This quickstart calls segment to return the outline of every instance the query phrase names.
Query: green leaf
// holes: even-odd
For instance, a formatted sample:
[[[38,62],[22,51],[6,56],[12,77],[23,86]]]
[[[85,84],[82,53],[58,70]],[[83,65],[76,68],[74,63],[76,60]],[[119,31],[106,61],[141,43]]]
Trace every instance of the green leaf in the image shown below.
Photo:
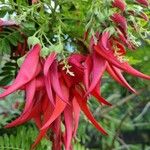
[[[0,46],[1,44],[0,49],[0,53],[2,54],[7,53],[5,54],[10,54],[11,50],[12,45],[13,46],[17,46],[19,41],[20,42],[22,42],[20,43],[24,42],[24,40],[20,32],[20,31],[17,30],[13,28],[7,27],[9,28],[7,28],[3,31],[0,33]]]
[[[9,41],[8,40],[4,38],[5,39],[0,39],[0,46],[1,44],[0,49],[0,53],[5,53],[9,54],[11,50],[9,43]]]
[[[28,28],[30,30],[34,30],[35,28],[35,23],[33,22],[24,22],[22,25],[26,28]]]
[[[5,147],[9,147],[10,143],[9,145],[9,138],[7,134],[4,134]]]
[[[23,41],[24,43],[24,40],[20,32],[16,32],[13,34],[14,38],[16,38],[17,41],[22,43]]]
[[[5,66],[1,69],[5,71],[10,70],[15,70],[16,67],[12,66]]]
[[[8,149],[13,150],[13,149],[20,150],[29,150],[34,140],[37,135],[37,129],[30,124],[31,125],[24,126],[26,125],[22,126],[21,126],[17,128],[9,129],[8,135],[7,133],[1,134],[0,139],[0,150],[10,150]],[[50,149],[51,145],[51,144],[48,140],[44,139],[43,139],[41,143],[38,145],[37,150],[45,150]]]
[[[16,67],[16,62],[6,62],[5,65],[8,66],[12,66]]]
[[[14,76],[13,75],[9,75],[7,76],[6,76],[0,80],[0,86],[4,86],[7,85],[13,80]]]
[[[126,58],[129,60],[129,63],[134,65],[135,64],[141,63],[141,60],[135,59],[135,58],[131,56]]]
[[[4,145],[3,139],[4,138],[0,136],[0,148],[1,150],[3,145]]]
[[[18,42],[15,36],[13,34],[12,36],[8,36],[7,38],[9,41],[13,46],[17,46]]]

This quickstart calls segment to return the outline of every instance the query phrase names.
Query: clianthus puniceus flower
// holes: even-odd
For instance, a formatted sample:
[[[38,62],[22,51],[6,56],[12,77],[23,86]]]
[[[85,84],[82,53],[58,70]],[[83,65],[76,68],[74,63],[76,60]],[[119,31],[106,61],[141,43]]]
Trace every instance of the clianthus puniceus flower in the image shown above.
[[[100,59],[104,59],[107,63],[107,70],[110,75],[118,82],[122,85],[126,87],[132,91],[133,92],[135,92],[136,91],[132,88],[130,86],[124,78],[121,72],[123,71],[128,73],[134,76],[136,76],[145,79],[150,80],[150,76],[148,76],[138,71],[131,66],[130,66],[126,60],[124,60],[125,50],[121,43],[118,41],[117,41],[110,37],[110,36],[109,32],[105,32],[99,37],[99,41],[97,45],[94,45],[94,51],[96,51],[100,58]],[[114,43],[113,45],[111,44],[112,42]]]
[[[57,59],[57,54],[53,51],[44,61],[40,56],[40,52],[41,48],[39,44],[36,44],[28,53],[19,71],[17,76],[12,85],[8,86],[6,90],[0,95],[0,99],[18,90],[24,90],[26,94],[25,106],[23,111],[21,115],[15,120],[11,123],[5,127],[11,127],[19,125],[29,120],[33,119],[40,130],[39,135],[33,145],[33,147],[44,137],[49,129],[51,129],[53,133],[53,149],[58,149],[56,148],[59,144],[60,148],[62,143],[64,144],[67,150],[71,149],[71,142],[72,138],[76,136],[77,126],[78,128],[79,116],[80,110],[82,110],[95,127],[104,134],[107,134],[105,130],[100,126],[94,118],[87,105],[88,98],[85,93],[87,93],[96,97],[98,102],[102,103],[106,105],[112,105],[101,97],[98,89],[99,83],[96,88],[94,83],[98,81],[97,76],[93,76],[91,84],[87,91],[81,86],[84,76],[84,66],[81,64],[85,62],[86,57],[79,54],[75,54],[71,55],[68,59],[68,63],[73,67],[70,70],[76,75],[72,76],[66,73],[62,68],[63,66]],[[102,62],[96,59],[94,63],[96,66],[99,61],[101,64],[100,70],[95,68],[93,68],[93,71],[100,72],[100,75],[104,67]],[[64,134],[61,130],[61,126],[62,122],[66,128]],[[62,121],[62,115],[65,118]],[[58,128],[54,129],[57,124]]]
[[[118,29],[120,29],[124,34],[126,37],[127,27],[127,22],[125,17],[118,13],[114,13],[111,17],[112,21],[117,25]]]
[[[97,32],[90,37],[89,48],[88,54],[74,53],[65,58],[69,66],[69,70],[66,70],[65,66],[64,59],[60,59],[58,54],[55,49],[45,57],[41,57],[42,46],[36,40],[32,41],[33,37],[29,40],[33,45],[29,52],[24,56],[25,58],[16,77],[11,85],[5,87],[4,92],[0,94],[0,99],[1,99],[18,90],[21,90],[25,92],[25,104],[23,111],[19,117],[7,125],[6,128],[14,127],[23,124],[30,120],[34,120],[35,123],[39,130],[39,133],[30,149],[34,149],[35,147],[41,140],[44,136],[52,141],[52,150],[61,150],[64,145],[66,150],[72,150],[72,141],[76,136],[81,111],[85,114],[88,119],[102,134],[107,135],[107,133],[103,127],[97,122],[89,108],[88,103],[90,96],[94,96],[100,104],[111,106],[109,102],[102,97],[100,89],[101,89],[101,83],[104,72],[108,72],[111,77],[122,86],[128,89],[132,92],[137,93],[135,89],[129,85],[122,73],[125,72],[137,77],[150,80],[150,76],[144,74],[135,69],[129,64],[125,58],[126,54],[126,50],[125,47],[132,48],[133,46],[128,36],[127,31],[128,26],[127,24],[127,20],[123,15],[124,10],[125,12],[126,6],[125,1],[121,0],[114,0],[111,7],[116,7],[120,9],[122,13],[115,13],[109,18],[114,25],[117,36],[114,36],[109,30],[105,30],[101,33]],[[16,55],[24,55],[26,52],[27,43],[26,39],[23,44],[18,43]],[[3,22],[3,26],[14,25],[9,22]],[[88,40],[89,31],[87,30],[84,40]],[[32,0],[32,3],[37,3],[37,0]],[[136,1],[142,4],[146,4],[141,1]]]
[[[108,32],[104,32],[103,34],[99,35],[99,39],[98,44],[93,44],[93,50],[90,54],[86,55],[77,54],[73,54],[68,58],[68,62],[71,67],[70,70],[74,73],[74,77],[66,73],[63,69],[63,64],[57,60],[57,53],[53,52],[45,59],[40,58],[41,45],[37,44],[29,51],[21,67],[15,80],[0,96],[2,98],[18,90],[24,90],[26,95],[25,105],[22,114],[15,120],[7,125],[6,127],[13,127],[24,123],[32,119],[34,120],[40,132],[32,147],[33,148],[37,145],[44,136],[47,137],[48,130],[52,131],[51,139],[53,143],[53,149],[56,150],[56,149],[60,150],[63,143],[64,147],[65,145],[66,150],[70,150],[72,146],[71,145],[72,138],[75,138],[79,120],[80,111],[82,110],[87,117],[96,128],[101,132],[106,135],[107,133],[101,126],[94,118],[92,114],[87,105],[88,100],[90,95],[94,96],[98,101],[100,103],[111,106],[111,104],[104,99],[100,93],[100,85],[103,74],[106,71],[120,84],[133,92],[137,92],[127,83],[121,72],[124,71],[132,75],[142,78],[150,80],[150,76],[145,75],[131,67],[128,63],[123,61],[118,58],[125,54],[125,50],[123,46],[117,41],[113,39]],[[61,127],[62,123],[64,126],[66,131],[62,131]]]
[[[112,6],[115,7],[119,8],[120,10],[124,12],[126,8],[126,5],[125,0],[113,0]]]

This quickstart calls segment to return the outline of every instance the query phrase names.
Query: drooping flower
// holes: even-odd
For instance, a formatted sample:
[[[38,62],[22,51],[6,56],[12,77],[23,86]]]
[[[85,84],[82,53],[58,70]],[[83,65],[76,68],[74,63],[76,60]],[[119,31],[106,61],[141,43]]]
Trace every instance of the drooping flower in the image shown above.
[[[23,111],[19,117],[15,120],[7,125],[6,127],[12,127],[20,125],[32,119],[35,123],[39,129],[39,134],[34,143],[31,148],[33,148],[40,142],[42,138],[48,136],[49,131],[51,131],[50,139],[51,139],[53,144],[52,149],[54,150],[58,149],[59,150],[63,147],[61,146],[64,145],[66,150],[72,149],[71,143],[73,138],[75,138],[78,126],[79,121],[80,111],[83,111],[86,116],[95,127],[103,134],[107,135],[107,133],[95,119],[92,114],[89,108],[87,103],[89,99],[89,95],[94,96],[99,103],[106,105],[111,106],[111,104],[105,100],[102,96],[100,92],[101,80],[105,71],[107,71],[112,77],[116,81],[123,86],[127,88],[131,91],[136,93],[136,91],[131,87],[123,76],[121,71],[124,71],[138,77],[144,78],[150,80],[150,77],[141,73],[133,68],[126,62],[124,62],[123,57],[126,53],[124,46],[116,39],[111,37],[108,31],[101,34],[97,34],[98,42],[96,45],[93,41],[91,47],[91,53],[87,55],[75,54],[70,55],[67,60],[69,66],[71,66],[69,71],[74,74],[67,73],[62,62],[62,60],[58,61],[56,52],[52,52],[49,56],[44,59],[40,57],[41,46],[37,44],[28,52],[24,61],[16,78],[11,85],[7,87],[5,91],[0,95],[0,99],[18,90],[24,90],[26,95],[25,105]],[[62,131],[61,125],[64,125],[66,131]]]
[[[28,54],[24,62],[21,67],[21,69],[20,69],[16,78],[13,82],[11,86],[8,87],[6,91],[4,91],[1,95],[0,93],[0,98],[2,98],[14,92],[22,87],[29,82],[38,74],[40,69],[39,60],[39,54],[41,49],[40,45],[35,45],[32,49]],[[28,67],[31,66],[33,67]]]
[[[125,11],[126,7],[126,4],[124,0],[113,0],[112,6],[115,7],[119,8],[121,11]]]
[[[136,0],[136,2],[143,5],[144,6],[148,7],[149,5],[149,4],[148,0]]]
[[[99,59],[105,59],[107,62],[107,69],[110,74],[111,74],[114,79],[123,85],[128,88],[132,91],[135,92],[135,90],[128,85],[126,81],[123,77],[121,72],[123,71],[128,73],[134,76],[136,76],[145,79],[150,80],[150,76],[144,74],[138,71],[131,66],[129,64],[125,59],[124,61],[122,55],[124,55],[125,51],[123,47],[119,41],[117,41],[117,45],[115,44],[113,38],[113,45],[110,43],[111,39],[110,40],[109,32],[104,32],[101,36],[98,44],[94,46],[94,49],[100,57]],[[114,52],[117,50],[118,53]],[[102,44],[105,43],[104,45]],[[115,46],[117,47],[114,47]]]
[[[74,73],[73,76],[69,74],[63,69],[63,64],[57,60],[57,53],[52,52],[46,59],[40,58],[40,52],[41,48],[39,44],[36,44],[27,54],[25,59],[20,69],[16,78],[10,86],[6,87],[6,89],[0,96],[2,98],[18,90],[24,90],[26,96],[25,105],[22,113],[17,119],[10,123],[6,127],[8,128],[20,125],[32,119],[38,127],[40,132],[32,147],[33,148],[39,143],[44,136],[47,136],[47,132],[51,129],[52,133],[50,136],[53,143],[53,149],[56,150],[56,149],[60,150],[63,144],[66,150],[70,150],[71,148],[72,139],[75,138],[78,126],[80,111],[82,110],[91,122],[98,130],[104,134],[106,134],[106,132],[94,118],[87,105],[88,95],[93,95],[98,101],[100,103],[107,105],[112,105],[104,99],[100,94],[98,81],[100,81],[104,69],[106,68],[105,61],[97,59],[97,55],[93,55],[92,58],[93,67],[92,68],[92,78],[88,80],[89,83],[83,81],[85,77],[83,77],[89,73],[84,74],[85,70],[85,66],[88,56],[84,56],[80,54],[72,54],[68,59],[68,63],[71,67],[69,71]],[[86,91],[81,85],[82,83],[84,87],[84,83],[89,85]],[[64,124],[65,132],[63,132],[61,128],[61,124]],[[101,68],[97,68],[100,63]],[[63,115],[64,120],[61,119]]]
[[[135,89],[131,87],[124,77],[122,73],[123,71],[135,76],[149,80],[150,80],[150,76],[148,76],[142,73],[135,69],[131,66],[129,64],[125,58],[126,52],[125,48],[120,41],[112,36],[111,36],[109,32],[106,31],[102,34],[98,36],[100,37],[97,36],[98,43],[96,44],[95,45],[92,41],[92,44],[90,44],[92,48],[91,49],[93,50],[91,55],[88,56],[85,62],[84,81],[87,92],[87,94],[89,90],[92,94],[92,91],[93,89],[94,91],[98,84],[98,90],[100,87],[101,79],[103,75],[104,72],[107,71],[113,79],[123,86],[130,90],[132,92],[137,93]],[[103,61],[103,66],[102,64]]]
[[[122,28],[120,29],[124,31],[125,34],[127,30],[127,22],[125,17],[118,13],[115,13],[110,17],[115,24],[116,22],[116,25],[120,28]]]
[[[6,126],[8,128],[20,125],[30,120],[34,120],[35,123],[39,130],[39,133],[35,141],[31,147],[32,150],[41,140],[44,136],[52,141],[52,150],[61,150],[64,146],[66,150],[72,150],[72,139],[76,137],[77,130],[79,122],[80,112],[82,111],[88,119],[102,134],[107,135],[107,133],[103,127],[97,122],[88,106],[88,102],[91,96],[95,97],[98,102],[102,105],[112,106],[101,94],[101,87],[103,74],[106,72],[117,82],[132,92],[136,93],[135,89],[131,87],[124,77],[122,72],[126,72],[134,76],[150,80],[150,76],[144,74],[135,69],[131,66],[129,64],[125,58],[126,53],[125,46],[132,49],[133,45],[128,38],[127,29],[127,20],[125,17],[126,4],[124,0],[113,0],[111,7],[115,7],[120,9],[119,13],[114,13],[110,18],[112,24],[115,25],[115,29],[117,36],[115,36],[106,31],[102,33],[96,32],[96,34],[91,37],[89,45],[89,51],[83,55],[74,53],[62,60],[58,59],[58,55],[54,48],[49,55],[46,53],[44,58],[40,57],[41,45],[36,43],[40,40],[34,36],[28,38],[28,44],[34,45],[28,53],[24,56],[25,60],[21,66],[16,78],[12,83],[12,84],[6,87],[4,92],[0,94],[0,99],[18,90],[21,90],[25,92],[25,104],[22,112],[20,116]],[[15,52],[16,56],[25,54],[26,41],[22,44],[18,43],[17,51]],[[5,21],[0,18],[0,27],[17,25],[12,21]],[[148,6],[148,0],[135,0],[139,3],[145,6]],[[84,40],[87,40],[90,33],[90,28],[85,33]],[[29,0],[29,5],[39,2],[38,0]],[[141,13],[140,16],[147,20],[146,15]],[[102,25],[102,29],[107,27],[107,23]],[[68,66],[66,69],[66,62]],[[62,131],[62,125],[64,128]]]

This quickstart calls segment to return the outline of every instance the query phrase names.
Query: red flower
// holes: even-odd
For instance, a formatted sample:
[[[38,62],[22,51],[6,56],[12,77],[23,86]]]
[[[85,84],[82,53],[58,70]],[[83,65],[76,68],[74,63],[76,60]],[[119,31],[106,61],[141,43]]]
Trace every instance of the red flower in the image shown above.
[[[122,11],[125,11],[126,7],[126,4],[124,0],[114,0],[112,4],[113,7],[117,7],[118,8]]]
[[[148,7],[149,5],[149,4],[148,0],[136,0],[136,2],[143,5],[144,6]]]
[[[10,87],[9,85],[9,88],[0,95],[0,98],[2,98],[19,89],[32,80],[39,72],[40,67],[39,66],[39,54],[41,49],[40,45],[35,45],[32,49],[28,54],[24,62],[21,67],[20,71],[19,71],[17,76],[15,80],[14,81]],[[28,67],[31,66],[33,67]]]
[[[25,60],[22,65],[18,74],[12,85],[8,86],[4,92],[0,95],[0,99],[18,90],[24,90],[26,96],[25,105],[22,114],[15,120],[7,125],[6,127],[13,127],[24,123],[32,119],[34,120],[36,124],[39,129],[39,134],[31,148],[34,148],[41,140],[45,135],[47,138],[47,132],[51,131],[50,138],[53,144],[52,149],[55,150],[61,150],[63,144],[66,150],[72,149],[71,143],[73,138],[75,138],[78,126],[79,121],[80,111],[82,110],[86,116],[95,127],[103,134],[107,135],[107,133],[95,119],[92,114],[87,104],[90,95],[94,96],[99,103],[110,106],[112,105],[102,97],[100,93],[100,87],[102,76],[106,70],[118,83],[127,88],[132,92],[136,92],[127,82],[123,76],[122,71],[129,73],[135,76],[150,80],[150,76],[145,75],[131,67],[128,63],[123,61],[122,58],[126,52],[124,46],[118,41],[114,38],[110,36],[109,32],[105,32],[101,35],[97,33],[98,44],[91,43],[91,48],[92,52],[88,55],[84,56],[80,54],[73,54],[69,56],[67,61],[69,66],[70,66],[70,70],[67,72],[62,60],[58,61],[56,52],[52,52],[46,59],[40,58],[40,52],[41,48],[39,44],[37,44],[28,52]],[[62,123],[66,130],[63,132],[61,128]]]
[[[121,15],[118,13],[114,13],[111,17],[112,21],[116,24],[117,24],[118,27],[121,27],[122,31],[123,29],[125,33],[127,29],[127,23],[126,18]]]
[[[51,53],[45,60],[39,58],[40,47],[41,46],[37,44],[31,49],[27,55],[25,60],[22,65],[18,74],[12,85],[8,86],[4,92],[0,95],[0,99],[18,90],[24,90],[26,95],[25,106],[23,111],[21,115],[15,120],[7,125],[6,127],[13,127],[24,123],[32,119],[34,120],[36,124],[40,131],[39,135],[32,146],[34,148],[46,134],[50,129],[52,132],[51,139],[53,143],[53,149],[61,149],[63,143],[66,149],[67,150],[71,149],[71,141],[76,135],[79,119],[80,109],[84,112],[87,117],[96,128],[104,134],[107,132],[97,123],[89,109],[87,105],[88,96],[84,96],[90,94],[97,98],[98,102],[102,103],[106,105],[112,105],[99,95],[99,84],[96,83],[101,79],[102,72],[106,68],[105,61],[97,59],[97,55],[93,55],[93,61],[92,59],[94,65],[92,70],[93,74],[91,80],[89,80],[89,86],[86,91],[81,85],[82,83],[84,86],[84,71],[87,69],[84,69],[84,64],[86,64],[86,60],[88,57],[78,54],[74,54],[69,57],[68,60],[69,65],[72,66],[69,71],[74,73],[74,77],[69,74],[66,74],[66,70],[62,69],[65,66],[57,60],[57,55],[55,52]],[[63,123],[65,127],[65,131],[64,134],[61,130],[61,124]],[[99,63],[102,67],[96,68]],[[60,119],[63,115],[64,120]]]
[[[73,54],[64,60],[57,59],[57,53],[53,52],[45,58],[40,57],[41,46],[37,44],[31,48],[31,49],[27,54],[25,59],[20,69],[16,78],[10,86],[4,87],[5,91],[0,94],[0,99],[18,90],[23,90],[25,93],[25,105],[22,113],[18,118],[6,126],[7,128],[20,125],[33,119],[39,130],[39,134],[31,148],[32,149],[40,142],[43,137],[48,137],[47,133],[51,133],[49,138],[52,142],[52,150],[61,150],[64,146],[66,150],[72,149],[72,139],[75,138],[78,126],[80,114],[82,110],[89,120],[102,134],[107,135],[107,133],[95,119],[88,106],[88,101],[90,96],[94,96],[100,104],[111,106],[111,104],[102,97],[100,89],[101,85],[101,82],[104,72],[108,72],[111,77],[121,85],[127,88],[132,92],[136,93],[135,89],[131,87],[124,77],[122,73],[126,72],[134,76],[150,80],[150,76],[144,74],[133,68],[125,59],[126,51],[124,46],[131,48],[135,46],[129,41],[127,34],[127,21],[125,17],[118,13],[114,13],[110,18],[112,22],[116,25],[115,29],[117,32],[118,37],[115,37],[108,32],[101,33],[97,32],[96,35],[91,37],[89,47],[89,53],[85,55],[79,54]],[[119,8],[123,13],[127,7],[125,1],[121,0],[114,0],[111,6]],[[23,44],[18,43],[18,48],[15,55],[24,55],[26,46],[26,40]],[[5,21],[0,18],[0,27],[5,26],[16,25],[16,23],[12,21]],[[139,3],[145,6],[148,6],[148,0],[135,0]],[[84,40],[88,39],[88,30],[84,36]],[[146,14],[140,14],[142,18],[147,19]],[[32,4],[37,3],[39,0],[31,0]],[[65,129],[63,132],[61,127],[63,123]]]
[[[117,51],[119,52],[119,55],[114,53],[114,46],[113,48],[114,44],[112,46],[110,40],[109,32],[104,32],[100,38],[98,45],[95,45],[94,48],[95,52],[96,51],[100,58],[98,59],[102,59],[102,58],[107,61],[107,69],[114,79],[116,79],[120,84],[120,80],[122,82],[121,84],[130,89],[130,90],[135,92],[135,90],[134,90],[130,87],[129,86],[123,77],[121,73],[123,71],[124,71],[132,75],[149,80],[150,80],[150,76],[148,76],[138,71],[129,65],[126,61],[122,60],[122,57],[120,57],[120,52],[123,54],[121,54],[122,56],[125,52],[124,48],[118,41],[116,44]],[[106,44],[103,44],[104,43]],[[108,46],[109,45],[109,48]],[[111,48],[110,46],[111,45]],[[119,51],[118,50],[119,48]]]

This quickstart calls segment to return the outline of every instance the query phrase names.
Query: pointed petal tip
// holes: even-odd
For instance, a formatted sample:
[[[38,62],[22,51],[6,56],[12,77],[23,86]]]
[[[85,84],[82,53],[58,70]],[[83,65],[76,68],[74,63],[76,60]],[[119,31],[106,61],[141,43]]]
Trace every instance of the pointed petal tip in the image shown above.
[[[132,92],[137,95],[139,95],[139,91],[138,93],[134,88]]]
[[[102,127],[100,132],[104,135],[107,136],[108,136],[108,135],[107,131],[103,128]]]
[[[112,106],[114,105],[109,102],[106,104],[104,104],[111,107]]]
[[[108,136],[109,136],[109,135],[105,130],[105,134],[103,135]]]

